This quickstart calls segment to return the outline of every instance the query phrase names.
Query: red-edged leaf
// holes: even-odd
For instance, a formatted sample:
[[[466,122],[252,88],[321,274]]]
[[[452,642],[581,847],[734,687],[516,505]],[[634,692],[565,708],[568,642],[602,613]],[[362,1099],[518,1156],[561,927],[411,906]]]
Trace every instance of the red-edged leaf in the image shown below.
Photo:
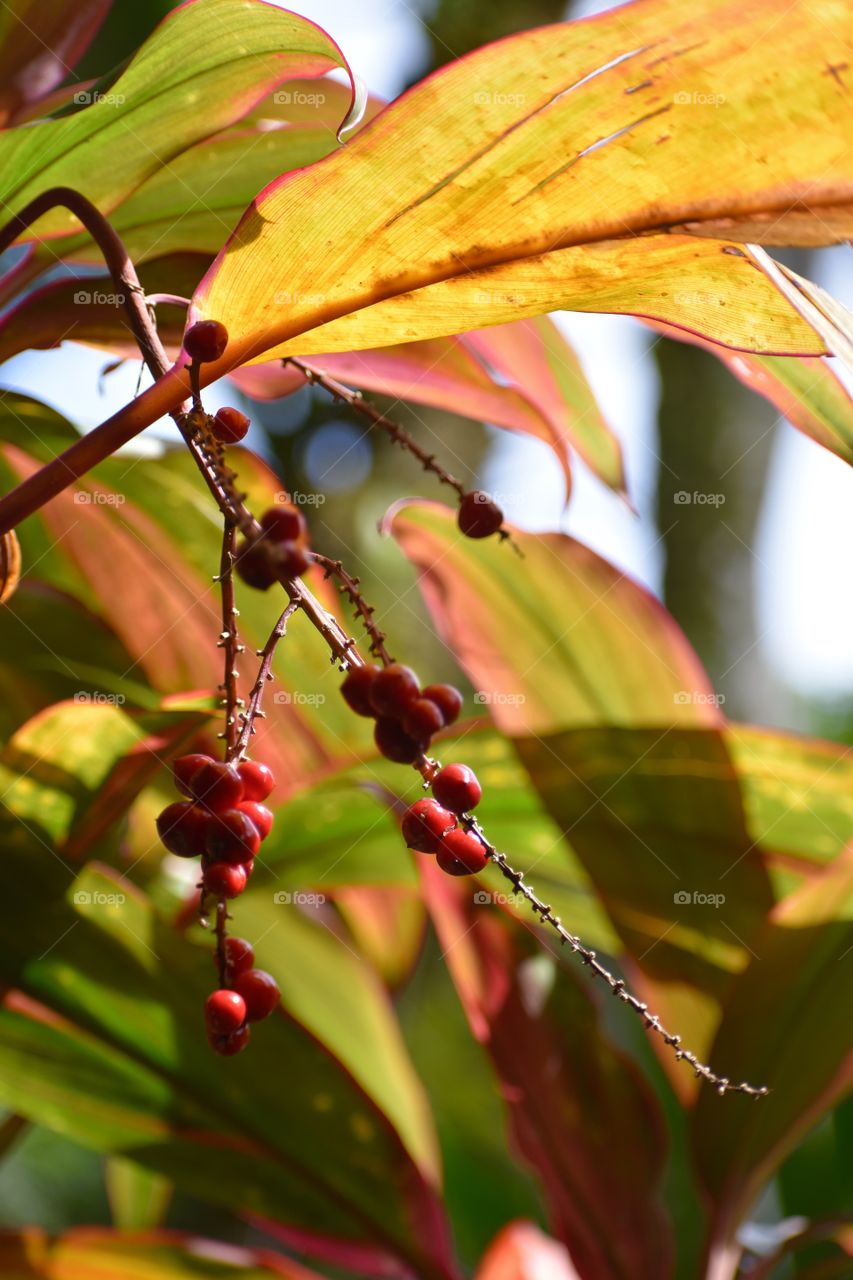
[[[482,903],[483,894],[451,881],[429,859],[423,863],[425,893],[445,958],[475,1035],[485,1044],[498,1074],[517,1146],[543,1182],[551,1229],[568,1247],[580,1275],[601,1280],[663,1280],[672,1274],[672,1237],[658,1201],[657,1188],[664,1162],[664,1141],[660,1115],[651,1091],[630,1061],[604,1038],[585,979],[555,965],[536,949],[520,946],[503,921]],[[618,1144],[619,1160],[610,1158]]]
[[[111,0],[11,0],[0,9],[0,126],[7,126],[19,112],[47,95],[68,76],[97,33],[110,7]]]
[[[563,1246],[546,1235],[531,1222],[516,1222],[508,1225],[493,1240],[480,1263],[475,1280],[547,1280],[582,1280]]]

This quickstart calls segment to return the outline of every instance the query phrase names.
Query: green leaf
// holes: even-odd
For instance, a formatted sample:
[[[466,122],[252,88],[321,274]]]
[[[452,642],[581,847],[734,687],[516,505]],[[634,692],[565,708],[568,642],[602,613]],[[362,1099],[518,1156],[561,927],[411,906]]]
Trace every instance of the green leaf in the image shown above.
[[[143,897],[127,882],[91,865],[71,886],[66,868],[31,844],[22,830],[5,851],[7,873],[17,877],[21,904],[0,956],[0,978],[13,989],[0,1016],[0,1096],[17,1110],[95,1149],[135,1161],[194,1194],[237,1211],[278,1221],[286,1227],[405,1260],[421,1276],[445,1280],[448,1273],[442,1217],[433,1191],[391,1125],[342,1067],[292,1016],[274,1015],[254,1036],[250,1053],[225,1061],[211,1055],[203,1031],[201,1007],[213,981],[209,955],[158,920]]]
[[[147,178],[191,146],[234,123],[288,77],[321,75],[333,67],[347,67],[337,46],[314,24],[276,7],[253,0],[200,0],[179,6],[164,19],[106,93],[72,115],[0,134],[0,197],[9,213],[19,210],[42,191],[55,186],[80,187],[81,164],[86,170],[86,196],[107,213]],[[38,221],[38,236],[64,236],[81,229],[78,221],[62,209]]]
[[[166,1179],[145,1169],[138,1164],[116,1157],[105,1160],[105,1179],[114,1224],[118,1228],[137,1231],[159,1226],[162,1222],[169,1205],[172,1193],[172,1184]]]

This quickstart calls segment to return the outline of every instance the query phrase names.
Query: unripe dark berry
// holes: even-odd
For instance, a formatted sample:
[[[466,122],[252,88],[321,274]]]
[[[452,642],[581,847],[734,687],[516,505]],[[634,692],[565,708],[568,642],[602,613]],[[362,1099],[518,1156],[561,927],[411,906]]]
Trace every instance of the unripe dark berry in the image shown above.
[[[219,812],[212,816],[207,828],[206,852],[216,862],[223,862],[233,864],[242,864],[250,861],[257,853],[260,847],[261,839],[258,829],[246,813],[235,808]]]
[[[211,429],[213,434],[221,443],[228,444],[236,443],[242,440],[248,432],[252,421],[244,414],[236,408],[225,406],[219,409],[211,420]]]
[[[236,570],[241,579],[248,585],[259,590],[268,590],[278,579],[279,570],[275,544],[267,539],[260,539],[250,544],[245,540],[238,545],[235,563]]]
[[[235,808],[248,817],[257,831],[261,841],[265,840],[272,829],[274,815],[268,808],[261,804],[253,801],[243,801]]]
[[[213,992],[205,1001],[205,1020],[207,1029],[211,1034],[230,1035],[241,1028],[246,1021],[247,1009],[244,998],[235,990],[222,988]]]
[[[436,684],[425,687],[422,692],[422,697],[431,701],[438,707],[442,714],[445,726],[455,722],[459,715],[463,704],[462,694],[454,687],[448,684]]]
[[[401,719],[409,707],[420,695],[419,683],[416,674],[409,668],[397,663],[392,663],[378,671],[372,684],[370,695],[373,711],[377,715]]]
[[[418,801],[407,810],[402,821],[402,834],[406,844],[410,848],[424,853],[433,854],[437,852],[443,837],[455,827],[456,817],[432,798],[425,798]]]
[[[214,320],[205,320],[194,323],[184,334],[184,348],[191,359],[199,363],[216,361],[224,354],[228,341],[228,331],[221,322]]]
[[[290,542],[299,541],[307,536],[307,527],[303,516],[295,507],[282,505],[268,510],[260,517],[260,524],[265,533],[271,540],[281,542]]]
[[[488,861],[488,856],[483,845],[477,837],[461,828],[456,828],[444,837],[436,855],[436,861],[443,871],[449,874],[458,876],[477,873],[485,867]]]
[[[280,1003],[280,992],[275,980],[265,971],[250,969],[237,977],[234,981],[234,988],[245,1001],[246,1017],[249,1022],[256,1022],[268,1017]]]
[[[224,949],[227,975],[230,980],[252,968],[254,961],[254,952],[252,946],[246,940],[232,936],[225,938]],[[213,952],[213,961],[217,962],[217,955]]]
[[[375,715],[371,699],[371,691],[374,681],[380,670],[376,665],[368,665],[353,667],[348,671],[341,685],[341,693],[348,706],[358,715],[371,717]]]
[[[482,796],[482,789],[473,771],[465,764],[450,764],[441,769],[432,782],[433,794],[440,804],[458,814],[465,813],[477,806]]]
[[[479,491],[473,491],[466,494],[461,501],[457,517],[458,526],[463,534],[474,539],[486,538],[496,533],[502,527],[504,520],[503,512],[486,494]]]
[[[423,698],[418,698],[410,705],[402,719],[403,728],[414,739],[429,738],[444,726],[444,719],[439,707],[429,699]]]
[[[215,862],[206,867],[203,874],[203,885],[205,891],[219,898],[231,899],[240,895],[245,888],[248,877],[247,867],[243,864],[235,865],[223,862]]]
[[[275,778],[273,772],[266,764],[259,762],[244,760],[237,767],[237,771],[243,784],[243,800],[254,802],[260,802],[266,799],[275,787]]]
[[[158,833],[162,842],[168,851],[180,857],[197,857],[204,851],[210,819],[210,815],[200,806],[189,801],[174,803],[166,807],[159,815],[156,822]]]
[[[244,798],[243,783],[235,767],[225,762],[211,760],[200,767],[193,775],[189,784],[193,797],[210,810],[217,811],[231,809]]]
[[[376,723],[374,734],[375,743],[381,754],[393,762],[403,764],[413,764],[423,753],[428,745],[428,740],[416,740],[407,734],[398,720],[387,717],[380,717]]]
[[[229,1036],[225,1036],[208,1033],[208,1041],[212,1049],[221,1056],[234,1056],[247,1047],[251,1034],[250,1026],[246,1025]]]
[[[202,765],[212,762],[212,757],[202,753],[193,753],[176,758],[173,764],[173,775],[177,789],[186,796],[193,796],[189,783],[194,775]]]
[[[311,563],[310,555],[305,548],[295,541],[284,541],[275,543],[277,562],[280,572],[284,573],[287,577],[294,578],[301,576],[309,567]]]

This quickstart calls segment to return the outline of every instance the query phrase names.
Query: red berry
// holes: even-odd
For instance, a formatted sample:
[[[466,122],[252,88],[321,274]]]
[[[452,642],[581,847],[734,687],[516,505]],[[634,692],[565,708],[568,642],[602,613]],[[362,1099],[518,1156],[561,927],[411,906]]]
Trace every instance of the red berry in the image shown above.
[[[206,851],[212,860],[235,864],[241,864],[249,861],[257,854],[261,841],[260,834],[248,815],[235,808],[215,813],[208,824]]]
[[[230,979],[252,968],[254,960],[254,954],[252,946],[246,940],[236,937],[230,936],[225,939],[224,947],[226,966],[226,972]],[[213,957],[215,964],[218,958],[214,952]]]
[[[240,974],[235,980],[235,987],[245,1003],[246,1017],[249,1022],[256,1022],[268,1017],[280,1003],[280,991],[275,981],[267,972],[256,969],[252,969]]]
[[[241,1028],[232,1034],[227,1036],[208,1034],[208,1040],[211,1047],[218,1054],[222,1056],[233,1056],[245,1049],[249,1043],[251,1032],[248,1025]]]
[[[225,898],[230,899],[239,896],[245,888],[249,873],[245,865],[234,865],[223,862],[216,862],[207,866],[203,873],[203,885],[205,890],[218,898]]]
[[[461,693],[454,687],[448,684],[437,684],[426,687],[422,693],[422,697],[429,700],[437,705],[443,716],[445,725],[449,725],[456,721],[463,705],[463,699]]]
[[[275,778],[271,769],[265,764],[258,762],[245,760],[236,766],[243,785],[243,797],[245,801],[259,802],[265,800],[275,787]]]
[[[440,709],[433,701],[423,697],[417,699],[410,705],[403,718],[402,722],[404,730],[414,739],[429,738],[444,726],[444,719]]]
[[[231,1035],[246,1023],[247,1009],[244,998],[235,990],[222,988],[212,993],[205,1002],[205,1020],[208,1031],[212,1034],[223,1035]]]
[[[176,786],[181,793],[187,796],[191,796],[192,792],[189,785],[191,779],[201,766],[212,761],[212,757],[202,753],[193,753],[176,758],[173,764],[173,773]]]
[[[422,755],[428,744],[428,740],[415,740],[407,734],[398,720],[381,716],[375,725],[374,738],[378,750],[388,759],[401,764],[412,764]]]
[[[375,714],[371,700],[371,690],[375,679],[379,672],[380,668],[372,664],[350,668],[341,684],[341,693],[349,707],[358,715],[371,717]]]
[[[457,518],[458,527],[466,536],[476,539],[484,538],[492,535],[500,529],[504,521],[503,511],[486,494],[479,491],[474,491],[466,494],[461,501]]]
[[[174,803],[166,807],[159,815],[156,822],[158,833],[162,842],[169,852],[181,857],[191,857],[198,856],[204,851],[210,817],[208,813],[199,806],[188,801]]]
[[[238,545],[235,563],[236,572],[247,585],[260,590],[267,590],[278,580],[279,570],[275,545],[267,539],[259,539],[250,544],[245,540]]]
[[[271,831],[273,823],[273,813],[263,805],[253,801],[243,801],[235,808],[240,812],[246,815],[257,830],[261,841],[265,840]]]
[[[378,671],[373,681],[370,693],[371,704],[375,714],[389,717],[402,718],[408,708],[420,695],[419,683],[416,674],[409,668],[397,663],[392,663]]]
[[[418,801],[407,810],[402,821],[402,834],[407,846],[418,851],[431,854],[436,853],[445,834],[453,829],[456,823],[455,816],[431,798],[425,798]]]
[[[225,351],[228,341],[228,332],[223,324],[214,320],[197,321],[184,333],[184,348],[191,359],[197,362],[211,362],[219,359]]]
[[[303,574],[311,564],[311,559],[307,550],[296,541],[282,541],[275,544],[278,567],[287,577],[296,578]]]
[[[468,766],[461,764],[450,764],[441,769],[432,782],[433,793],[438,802],[455,813],[460,814],[473,809],[479,802],[482,796],[482,789],[474,773]]]
[[[211,760],[203,765],[193,774],[190,784],[192,795],[207,808],[214,811],[219,811],[232,808],[243,799],[244,793],[242,780],[235,767],[225,762]]]
[[[452,875],[466,875],[481,871],[487,864],[488,858],[485,848],[477,837],[461,828],[456,828],[444,837],[437,852],[436,861],[443,871]]]
[[[279,506],[266,511],[260,519],[260,525],[269,538],[274,541],[283,542],[289,542],[298,541],[305,538],[307,534],[306,524],[303,515],[293,506]]]
[[[244,414],[236,408],[225,406],[218,410],[211,421],[211,429],[216,439],[225,444],[236,443],[243,439],[247,434],[252,421]]]

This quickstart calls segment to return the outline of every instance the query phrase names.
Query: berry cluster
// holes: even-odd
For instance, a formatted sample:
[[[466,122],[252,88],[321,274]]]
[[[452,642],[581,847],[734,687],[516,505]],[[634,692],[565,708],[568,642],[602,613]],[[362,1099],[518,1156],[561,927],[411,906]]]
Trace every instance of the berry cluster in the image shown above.
[[[307,524],[301,512],[293,505],[281,505],[269,510],[260,518],[261,536],[251,541],[245,540],[238,546],[235,567],[238,574],[246,584],[260,590],[267,590],[283,575],[293,578],[303,574],[310,564]]]
[[[180,857],[200,857],[202,866],[201,893],[213,895],[221,905],[224,920],[224,902],[243,893],[262,841],[269,835],[274,818],[264,803],[275,785],[272,771],[264,764],[246,760],[236,765],[199,753],[178,757],[173,768],[176,787],[187,799],[168,805],[157,818],[158,835],[167,850]],[[267,1016],[276,1006],[280,994],[272,977],[252,968],[252,948],[242,939],[220,937],[224,952],[220,961],[228,986],[213,993],[206,1003],[206,1022],[210,1043],[217,1052],[228,1055],[238,1052],[249,1042],[248,1024]]]
[[[464,764],[451,764],[440,769],[432,781],[433,798],[424,798],[411,805],[403,817],[402,834],[408,847],[423,853],[435,855],[438,864],[445,873],[458,876],[472,874],[482,870],[489,860],[486,848],[477,836],[464,825],[458,825],[458,818],[477,806],[482,795],[482,789],[473,771]]]
[[[358,714],[376,719],[375,742],[380,752],[395,763],[412,764],[424,755],[434,733],[457,720],[462,704],[462,696],[452,685],[438,684],[421,689],[417,676],[409,667],[392,662],[384,666],[366,665],[351,668],[342,683],[341,692],[349,707]]]
[[[280,999],[279,989],[274,979],[267,972],[253,968],[254,954],[251,945],[243,939],[230,937],[225,940],[225,981],[228,985],[213,992],[205,1001],[205,1021],[209,1043],[214,1051],[224,1056],[233,1056],[247,1046],[250,1036],[250,1024],[268,1017],[276,1008]]]

